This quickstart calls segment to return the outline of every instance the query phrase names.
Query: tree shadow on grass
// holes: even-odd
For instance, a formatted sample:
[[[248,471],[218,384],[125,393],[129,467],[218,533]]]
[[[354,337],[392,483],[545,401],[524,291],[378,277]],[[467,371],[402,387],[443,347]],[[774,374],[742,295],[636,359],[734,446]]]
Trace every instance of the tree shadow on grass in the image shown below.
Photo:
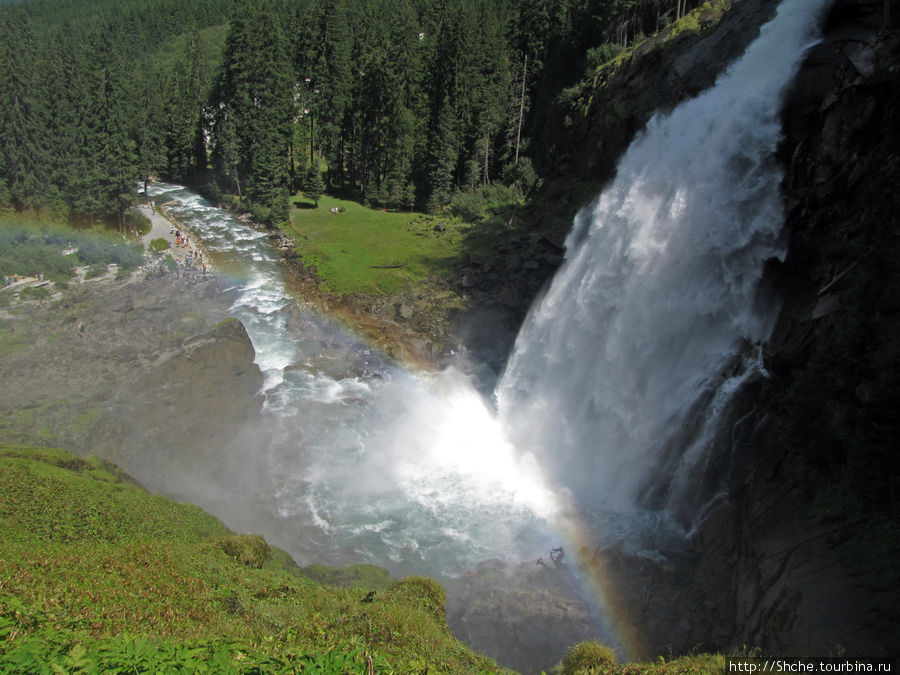
[[[293,202],[295,208],[300,209],[314,209],[318,207],[312,202],[298,201]]]

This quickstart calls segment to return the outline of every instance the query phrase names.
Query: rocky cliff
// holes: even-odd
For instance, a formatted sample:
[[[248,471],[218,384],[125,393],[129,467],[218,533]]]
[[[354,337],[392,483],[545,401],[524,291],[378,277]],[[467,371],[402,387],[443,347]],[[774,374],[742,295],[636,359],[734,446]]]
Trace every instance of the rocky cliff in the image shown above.
[[[252,442],[246,435],[260,412],[262,378],[250,340],[240,322],[226,317],[234,298],[223,279],[211,276],[191,278],[146,273],[127,281],[104,278],[69,282],[69,288],[42,300],[17,300],[4,310],[4,327],[8,321],[15,326],[16,349],[5,351],[0,367],[4,387],[0,388],[0,430],[5,441],[64,447],[83,453],[95,453],[141,475],[146,487],[171,495],[188,494],[187,486],[233,469],[220,460],[227,443]]]
[[[830,9],[823,28],[823,41],[813,47],[787,98],[783,114],[784,136],[780,154],[785,167],[787,258],[770,277],[783,304],[782,316],[768,347],[772,377],[750,403],[754,410],[746,449],[742,454],[742,478],[735,485],[741,570],[736,588],[737,608],[736,638],[781,650],[844,648],[863,654],[887,653],[897,642],[896,563],[900,554],[897,491],[900,461],[895,450],[897,431],[900,300],[898,281],[898,197],[895,187],[900,179],[900,124],[895,103],[900,95],[900,36],[889,20],[897,3],[839,0]]]
[[[159,354],[151,368],[139,373],[116,389],[113,399],[89,434],[87,444],[96,453],[141,476],[147,488],[172,495],[191,494],[198,483],[228,474],[238,468],[227,466],[223,458],[232,456],[225,450],[234,443],[253,443],[247,434],[258,433],[258,418],[263,399],[261,393],[263,378],[255,359],[255,351],[243,325],[235,319],[227,318],[203,333],[186,337],[181,343]]]

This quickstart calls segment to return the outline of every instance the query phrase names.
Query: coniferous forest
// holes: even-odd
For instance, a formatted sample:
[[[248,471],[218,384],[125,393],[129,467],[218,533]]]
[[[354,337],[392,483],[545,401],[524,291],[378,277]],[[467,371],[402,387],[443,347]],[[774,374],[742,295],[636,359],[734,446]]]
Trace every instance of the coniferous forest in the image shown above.
[[[133,0],[72,3],[65,0],[28,0],[0,7],[0,208],[38,212],[81,222],[121,224],[142,180],[151,175],[196,186],[214,197],[233,195],[260,221],[275,223],[286,217],[289,193],[334,191],[375,206],[437,210],[458,194],[477,189],[528,191],[539,179],[542,126],[549,106],[564,88],[638,38],[684,13],[683,0],[195,0]]]

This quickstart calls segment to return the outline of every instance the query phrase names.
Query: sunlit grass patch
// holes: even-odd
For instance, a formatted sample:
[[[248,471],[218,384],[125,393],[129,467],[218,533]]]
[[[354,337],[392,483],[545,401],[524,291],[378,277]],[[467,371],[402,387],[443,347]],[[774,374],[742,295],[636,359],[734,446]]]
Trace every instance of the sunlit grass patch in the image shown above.
[[[298,252],[307,266],[314,265],[318,276],[322,278],[330,291],[340,295],[360,293],[371,294],[400,292],[434,274],[448,273],[461,250],[463,225],[449,218],[406,212],[391,212],[367,208],[355,202],[327,196],[321,196],[318,208],[312,208],[312,202],[299,197],[292,200],[290,225],[284,227],[295,238]],[[336,214],[331,213],[332,207],[341,210]]]

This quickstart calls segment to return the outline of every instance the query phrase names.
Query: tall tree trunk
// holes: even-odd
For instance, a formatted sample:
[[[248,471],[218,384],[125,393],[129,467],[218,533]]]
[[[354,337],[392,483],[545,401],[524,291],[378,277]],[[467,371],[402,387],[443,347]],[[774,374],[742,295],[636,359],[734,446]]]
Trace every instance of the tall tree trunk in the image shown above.
[[[235,185],[237,190],[239,201],[243,201],[243,197],[241,187],[237,163],[235,163],[234,168],[234,172],[233,177]]]
[[[309,116],[310,136],[310,166],[314,166],[316,162],[315,153],[314,122],[312,113],[311,112]]]
[[[489,172],[489,161],[490,139],[490,135],[486,133],[485,142],[484,164],[483,169],[483,185],[490,185]]]
[[[522,127],[524,114],[524,103],[526,86],[527,66],[527,53],[524,60],[522,86],[520,100],[520,108],[517,129],[514,164],[517,166],[518,162]]]

